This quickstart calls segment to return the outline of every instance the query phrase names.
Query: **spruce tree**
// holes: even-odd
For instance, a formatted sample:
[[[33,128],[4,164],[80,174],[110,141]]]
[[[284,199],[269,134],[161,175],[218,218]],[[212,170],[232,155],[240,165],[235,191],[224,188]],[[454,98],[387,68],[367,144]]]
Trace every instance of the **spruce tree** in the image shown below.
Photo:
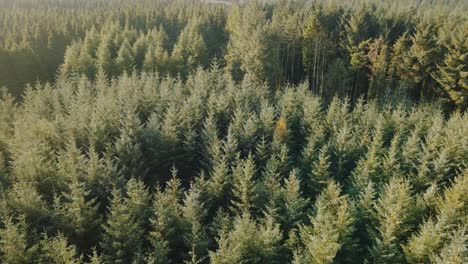
[[[432,74],[436,81],[441,85],[445,92],[449,97],[452,103],[457,107],[461,109],[466,109],[468,106],[468,78],[466,75],[468,71],[467,67],[468,63],[468,41],[466,38],[466,30],[459,29],[451,36],[449,44],[446,45],[447,53],[442,63],[437,65],[437,71]]]
[[[234,225],[232,230],[221,230],[218,241],[219,248],[214,252],[210,252],[210,261],[215,264],[222,263],[282,263],[279,255],[280,243],[282,236],[279,227],[270,215],[266,215],[263,223],[257,224],[249,215],[238,216],[234,220]]]
[[[68,185],[69,191],[63,193],[61,198],[56,198],[55,211],[60,219],[61,225],[63,225],[67,231],[72,242],[85,251],[89,250],[91,246],[95,246],[99,237],[96,235],[100,230],[101,219],[98,213],[98,204],[95,198],[90,198],[90,191],[86,189],[85,184],[75,179]]]
[[[175,45],[171,55],[171,59],[175,66],[175,73],[178,73],[185,77],[190,73],[194,71],[199,64],[203,66],[208,64],[207,49],[206,44],[201,33],[201,22],[197,19],[189,22],[185,28],[181,33],[176,44]]]
[[[112,53],[113,42],[112,37],[114,37],[110,34],[105,34],[101,40],[97,50],[96,61],[98,69],[100,69],[108,76],[113,76],[116,72],[116,65],[113,58]]]
[[[77,251],[75,246],[69,244],[66,238],[63,234],[59,233],[57,236],[49,238],[50,237],[45,236],[41,242],[43,254],[42,261],[51,263],[60,264],[78,264],[83,263],[82,256],[78,256]]]
[[[294,263],[332,263],[341,247],[348,242],[351,229],[351,225],[353,220],[352,215],[352,209],[349,201],[347,195],[341,195],[341,188],[335,182],[331,181],[323,192],[318,197],[315,203],[315,215],[310,217],[311,225],[300,226],[300,238],[303,245],[294,252]]]
[[[112,199],[110,203],[107,221],[103,227],[104,231],[103,238],[101,244],[104,262],[117,263],[130,263],[134,261],[138,261],[141,257],[143,231],[139,222],[130,205],[127,200],[123,199],[122,195],[118,189],[114,189],[112,192]]]
[[[36,245],[31,246],[28,240],[28,227],[24,217],[19,217],[17,224],[14,218],[4,215],[3,224],[3,228],[0,229],[0,259],[4,263],[13,264],[28,263],[34,260],[37,256],[36,254],[38,249]]]
[[[178,172],[173,168],[173,178],[169,180],[164,191],[160,191],[155,195],[154,208],[154,215],[151,220],[152,228],[149,239],[153,248],[150,251],[150,259],[155,263],[166,263],[170,261],[180,262],[188,258],[187,254],[190,247],[186,243],[186,234],[190,233],[190,226],[183,217],[183,213],[181,203],[183,194],[181,190],[181,184],[180,180],[176,178]]]
[[[233,194],[234,198],[232,203],[236,211],[239,215],[247,215],[251,214],[256,205],[255,201],[257,197],[257,193],[255,180],[256,172],[254,161],[252,156],[250,154],[246,160],[240,160],[237,165],[235,169],[233,169]]]
[[[285,184],[283,188],[284,203],[285,207],[284,225],[283,229],[288,230],[292,229],[297,227],[305,221],[306,211],[308,204],[310,199],[303,197],[301,189],[301,181],[299,180],[297,170],[293,169],[290,174],[288,178],[285,180]]]
[[[133,70],[135,65],[135,61],[133,51],[131,46],[128,40],[126,38],[122,43],[118,51],[117,56],[115,59],[115,62],[117,67],[117,71],[119,74],[126,73],[131,73]]]
[[[410,186],[408,182],[398,177],[392,177],[390,181],[383,189],[380,197],[375,203],[374,217],[376,221],[375,230],[370,230],[374,240],[373,246],[371,252],[373,261],[380,263],[391,262],[400,262],[404,260],[404,256],[399,242],[410,231],[413,226],[414,208],[410,191]]]

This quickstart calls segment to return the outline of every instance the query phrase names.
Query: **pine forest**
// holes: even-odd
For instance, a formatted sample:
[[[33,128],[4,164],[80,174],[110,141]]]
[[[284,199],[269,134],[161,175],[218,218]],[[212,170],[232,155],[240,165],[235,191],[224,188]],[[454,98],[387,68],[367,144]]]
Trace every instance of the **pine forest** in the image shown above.
[[[105,264],[242,264],[415,263],[468,264],[468,1],[464,0],[26,0],[0,0],[0,263]]]

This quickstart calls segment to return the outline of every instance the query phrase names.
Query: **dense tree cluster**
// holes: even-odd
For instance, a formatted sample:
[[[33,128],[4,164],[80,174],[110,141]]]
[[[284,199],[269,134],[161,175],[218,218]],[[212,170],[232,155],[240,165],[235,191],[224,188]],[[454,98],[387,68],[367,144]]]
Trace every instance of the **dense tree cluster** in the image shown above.
[[[110,77],[117,77],[124,72],[159,72],[162,77],[167,74],[185,78],[199,66],[208,67],[214,59],[238,82],[247,74],[250,79],[261,82],[266,81],[269,86],[278,88],[287,83],[297,84],[307,80],[311,89],[329,102],[335,95],[350,97],[353,103],[364,94],[366,99],[431,101],[438,100],[444,102],[447,110],[457,108],[466,109],[468,105],[467,52],[468,21],[466,16],[467,2],[462,0],[410,1],[331,0],[311,1],[288,0],[231,2],[227,1],[180,0],[174,1],[125,0],[95,1],[17,0],[5,2],[0,14],[0,84],[12,88],[14,94],[20,94],[24,84],[38,80],[52,82],[58,70],[65,75],[84,74],[94,79],[100,69]]]
[[[9,87],[0,89],[0,263],[190,263],[194,264],[283,263],[467,263],[468,191],[468,37],[467,1],[459,0],[347,0],[282,0],[260,1],[172,0],[7,0],[0,2],[0,86]]]
[[[353,103],[335,97],[328,105],[310,90],[307,84],[272,88],[248,74],[239,84],[216,64],[205,70],[199,68],[185,80],[151,73],[124,75],[111,80],[100,70],[92,80],[84,76],[60,77],[54,85],[45,84],[28,87],[20,104],[5,92],[0,103],[0,262],[7,263],[194,263],[356,263],[364,261],[382,263],[463,263],[466,259],[467,196],[468,116],[457,111],[446,118],[435,105],[406,106],[392,104],[382,108],[376,103],[364,103],[363,98]]]

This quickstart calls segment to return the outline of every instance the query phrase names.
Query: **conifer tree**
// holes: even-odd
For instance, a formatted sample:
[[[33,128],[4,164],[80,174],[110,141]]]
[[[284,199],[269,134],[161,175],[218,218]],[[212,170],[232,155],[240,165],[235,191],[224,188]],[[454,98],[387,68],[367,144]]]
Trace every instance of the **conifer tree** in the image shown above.
[[[159,27],[161,28],[155,28],[147,33],[148,45],[144,59],[143,64],[143,70],[147,72],[158,72],[162,75],[166,74],[172,66],[167,49],[167,44],[168,38],[167,34],[164,29],[165,28]]]
[[[99,226],[102,222],[98,213],[98,204],[95,198],[89,198],[91,192],[86,189],[84,184],[75,179],[68,185],[69,191],[63,193],[63,197],[56,199],[55,211],[60,218],[61,223],[69,233],[69,236],[74,244],[78,245],[81,249],[86,250],[95,245],[98,239],[97,234],[100,230]]]
[[[128,40],[126,38],[122,43],[118,51],[117,56],[115,59],[115,61],[118,71],[119,74],[124,73],[131,73],[133,70],[135,65],[135,61],[133,51],[131,46]]]
[[[466,255],[466,247],[467,239],[466,230],[466,226],[463,226],[452,234],[450,240],[451,240],[447,245],[443,247],[439,255],[434,257],[431,263],[447,263],[460,264],[465,263],[467,258]]]
[[[219,247],[216,252],[210,252],[210,258],[211,262],[216,264],[223,263],[282,263],[279,255],[280,243],[282,236],[279,227],[270,215],[266,215],[263,223],[257,224],[249,215],[238,216],[234,220],[234,225],[232,230],[222,230],[218,240]]]
[[[18,223],[15,223],[15,220],[11,217],[4,215],[3,224],[3,228],[0,229],[0,260],[4,263],[13,264],[28,263],[32,261],[36,258],[37,246],[31,246],[28,240],[28,230],[27,224],[24,217],[20,217]]]
[[[133,214],[134,212],[126,199],[125,201],[117,188],[112,191],[112,199],[109,208],[109,213],[107,221],[103,227],[105,232],[104,232],[101,245],[103,252],[103,258],[105,262],[116,263],[130,263],[134,261],[138,261],[141,257],[141,253],[143,231],[137,219],[137,216]]]
[[[145,35],[141,34],[138,38],[133,45],[132,50],[134,57],[135,63],[135,67],[138,72],[141,72],[144,60],[145,54],[146,49],[147,51],[147,41]]]
[[[227,70],[232,73],[234,79],[239,80],[246,74],[254,81],[261,81],[266,79],[273,84],[274,78],[278,68],[278,58],[270,53],[275,50],[270,47],[268,41],[272,37],[268,35],[268,26],[266,18],[266,14],[262,9],[259,3],[253,2],[242,8],[236,4],[231,10],[228,17],[226,26],[229,33],[229,37],[228,50],[226,56],[227,66]]]
[[[301,187],[301,183],[298,177],[297,173],[295,169],[293,169],[288,177],[285,181],[285,185],[283,189],[284,196],[285,212],[285,226],[282,228],[286,230],[298,227],[305,221],[306,209],[310,199],[302,197]]]
[[[328,182],[332,180],[330,169],[331,164],[330,160],[329,149],[327,145],[324,145],[319,151],[317,159],[313,162],[310,174],[309,186],[308,187],[309,191],[314,194],[319,194],[324,187],[327,186]]]
[[[338,252],[349,239],[348,235],[351,231],[352,217],[351,206],[346,195],[340,195],[341,189],[335,182],[331,181],[326,188],[318,197],[315,204],[315,216],[311,217],[311,226],[301,226],[300,231],[300,236],[303,246],[295,250],[294,263],[333,263]]]
[[[74,43],[71,45],[67,47],[64,57],[64,62],[62,66],[61,67],[61,72],[66,75],[69,75],[73,73],[77,73],[77,66],[79,65],[80,53],[80,49],[81,43],[77,42],[79,43]]]
[[[213,166],[213,170],[210,174],[210,179],[208,183],[208,187],[209,193],[212,199],[211,204],[215,206],[219,206],[224,205],[225,198],[229,197],[230,190],[229,190],[232,185],[232,181],[230,175],[230,171],[227,165],[227,161],[223,155]]]
[[[207,254],[208,242],[208,238],[205,224],[204,223],[204,219],[207,212],[204,204],[201,200],[201,192],[197,185],[192,185],[189,192],[185,195],[184,204],[182,210],[184,218],[190,226],[190,231],[186,236],[186,243],[190,249],[189,254],[189,263],[195,264],[200,263]]]
[[[416,33],[411,38],[411,46],[402,66],[404,67],[404,74],[409,77],[406,79],[412,79],[416,84],[415,90],[412,95],[417,98],[429,96],[435,87],[431,75],[436,69],[436,65],[440,59],[440,49],[437,44],[435,36],[436,29],[436,25],[427,23],[422,23],[418,25]]]
[[[160,191],[159,190],[155,197],[154,208],[154,215],[151,220],[152,228],[149,239],[152,246],[150,253],[150,259],[155,263],[166,263],[170,260],[176,262],[180,262],[186,259],[189,248],[186,244],[185,235],[190,232],[189,225],[183,217],[183,213],[181,204],[182,198],[181,184],[179,179],[176,178],[178,172],[173,168],[173,178],[168,182],[164,192]]]
[[[392,261],[400,262],[404,260],[401,248],[398,242],[403,238],[412,227],[414,214],[414,206],[412,202],[412,197],[410,191],[410,186],[408,182],[397,177],[393,177],[382,191],[381,196],[375,203],[375,211],[374,216],[377,222],[375,231],[370,231],[374,238],[374,244],[371,250],[373,260],[378,263]]]
[[[78,264],[83,263],[82,257],[77,255],[77,251],[75,246],[69,244],[66,238],[63,234],[59,233],[57,236],[49,238],[50,237],[45,236],[41,242],[42,248],[41,248],[44,252],[42,261],[59,264]]]
[[[175,73],[179,73],[184,77],[188,76],[188,74],[194,71],[198,65],[208,65],[207,49],[206,44],[201,33],[201,21],[198,19],[189,21],[189,22],[185,29],[182,31],[174,48],[171,55],[171,59],[175,65],[176,69]]]
[[[456,178],[451,187],[445,190],[443,196],[437,199],[437,219],[435,220],[430,218],[421,224],[418,233],[412,235],[408,242],[403,248],[408,262],[412,263],[431,262],[434,254],[440,252],[445,243],[447,243],[449,234],[457,227],[465,224],[464,212],[466,211],[466,193],[464,190],[468,184],[468,178],[465,173]]]
[[[369,45],[369,50],[367,55],[369,63],[370,73],[370,81],[368,93],[368,98],[378,98],[384,94],[386,88],[386,78],[388,70],[389,60],[389,53],[388,46],[384,38],[382,36],[372,41]]]
[[[467,67],[468,63],[468,44],[467,40],[464,36],[466,35],[466,30],[459,29],[454,33],[450,39],[450,43],[446,45],[447,53],[443,62],[437,65],[437,71],[432,74],[436,81],[440,84],[455,106],[461,109],[466,109],[468,106],[468,78],[466,74],[468,71]]]
[[[110,34],[106,34],[102,38],[98,47],[96,57],[96,61],[98,69],[100,69],[108,76],[112,76],[116,73],[115,64],[112,54],[113,41],[112,38],[113,36]]]
[[[237,165],[235,169],[233,169],[233,193],[234,199],[232,203],[239,215],[250,215],[255,206],[255,201],[257,194],[256,186],[255,181],[255,166],[252,155],[248,155],[250,156],[245,160],[240,160]]]

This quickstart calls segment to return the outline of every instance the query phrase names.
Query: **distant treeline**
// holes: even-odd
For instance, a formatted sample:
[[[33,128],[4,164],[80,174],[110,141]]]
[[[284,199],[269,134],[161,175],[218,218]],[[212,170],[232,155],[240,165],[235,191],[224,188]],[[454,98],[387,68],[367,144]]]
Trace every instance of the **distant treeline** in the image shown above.
[[[37,80],[53,82],[58,74],[67,75],[84,74],[93,79],[100,70],[109,77],[116,77],[125,72],[157,72],[161,75],[180,76],[183,80],[200,66],[207,68],[214,60],[238,82],[246,75],[260,82],[266,82],[273,90],[287,83],[297,84],[307,80],[311,90],[328,101],[336,95],[349,97],[353,103],[361,97],[383,101],[441,101],[447,110],[466,109],[468,100],[467,60],[468,38],[467,1],[286,1],[234,1],[230,4],[215,4],[209,1],[130,1],[122,0],[100,1],[63,1],[55,0],[33,1],[21,0],[17,1],[4,1],[0,14],[0,84],[8,87],[13,94],[21,94],[25,83],[33,83]]]

